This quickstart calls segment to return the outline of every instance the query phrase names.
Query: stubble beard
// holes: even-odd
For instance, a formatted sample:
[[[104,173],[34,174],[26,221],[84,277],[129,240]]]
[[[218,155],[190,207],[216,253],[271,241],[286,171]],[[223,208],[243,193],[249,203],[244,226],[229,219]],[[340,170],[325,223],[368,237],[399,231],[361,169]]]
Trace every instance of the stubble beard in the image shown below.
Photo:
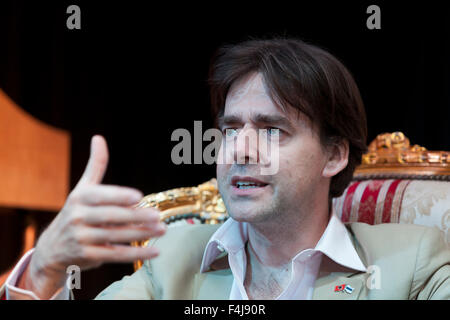
[[[221,192],[225,206],[230,217],[239,222],[246,222],[252,224],[264,224],[269,223],[271,224],[280,220],[289,209],[285,207],[288,202],[279,198],[279,196],[275,189],[271,196],[264,199],[233,199],[231,195],[226,192]]]

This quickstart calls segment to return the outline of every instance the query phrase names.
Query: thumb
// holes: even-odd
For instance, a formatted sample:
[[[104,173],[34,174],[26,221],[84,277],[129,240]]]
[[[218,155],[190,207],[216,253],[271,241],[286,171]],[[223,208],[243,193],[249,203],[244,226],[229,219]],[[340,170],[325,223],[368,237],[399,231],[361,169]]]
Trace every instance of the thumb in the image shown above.
[[[94,135],[91,140],[91,145],[90,156],[85,170],[82,176],[77,185],[77,188],[79,185],[94,184],[100,184],[106,171],[108,163],[109,157],[107,145],[106,141],[103,136],[98,135]]]

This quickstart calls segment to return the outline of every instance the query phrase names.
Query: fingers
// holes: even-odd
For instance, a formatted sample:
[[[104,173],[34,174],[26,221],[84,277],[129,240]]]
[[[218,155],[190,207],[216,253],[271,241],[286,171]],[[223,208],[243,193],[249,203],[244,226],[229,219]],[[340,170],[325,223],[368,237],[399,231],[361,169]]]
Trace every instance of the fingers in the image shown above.
[[[155,247],[133,247],[125,245],[111,245],[109,246],[89,246],[85,248],[85,257],[93,261],[109,262],[116,263],[125,263],[132,262],[138,260],[145,260],[154,258],[159,255],[159,249]]]
[[[79,203],[92,206],[105,205],[114,205],[127,207],[136,204],[143,198],[143,194],[138,190],[132,188],[112,185],[89,185],[75,190],[71,196],[72,200]]]
[[[99,184],[102,180],[107,168],[109,157],[106,141],[103,137],[99,135],[95,135],[91,140],[91,150],[89,159],[85,170],[77,186],[91,184]]]
[[[79,234],[79,242],[86,244],[95,244],[118,243],[129,243],[135,241],[147,240],[147,239],[161,236],[165,233],[166,229],[165,225],[162,223],[156,223],[143,227],[132,226],[108,228],[102,227],[93,227],[87,226],[82,229]]]
[[[158,210],[150,208],[136,209],[130,209],[113,206],[102,206],[98,207],[90,207],[86,209],[86,212],[83,218],[83,222],[90,225],[103,225],[138,224],[149,225],[158,223],[160,219],[160,214]]]

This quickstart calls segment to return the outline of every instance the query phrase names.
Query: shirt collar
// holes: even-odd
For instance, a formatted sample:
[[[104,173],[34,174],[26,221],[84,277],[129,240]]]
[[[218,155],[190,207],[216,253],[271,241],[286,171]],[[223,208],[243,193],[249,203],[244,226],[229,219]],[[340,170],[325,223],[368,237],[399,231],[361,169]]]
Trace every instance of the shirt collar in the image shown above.
[[[212,262],[220,255],[225,252],[234,253],[244,248],[248,238],[247,223],[241,223],[234,220],[230,217],[220,226],[212,236],[206,246],[203,257],[201,267],[201,272],[204,272],[208,270]]]
[[[328,224],[324,232],[313,250],[319,251],[326,255],[335,262],[349,268],[360,271],[367,271],[354,247],[349,234],[345,226],[336,215],[333,210]],[[241,223],[230,218],[220,226],[212,236],[206,246],[203,257],[200,272],[206,272],[209,268],[212,262],[216,260],[218,256],[226,252],[233,254],[244,248],[248,238],[247,223]]]
[[[367,271],[358,254],[354,246],[346,227],[336,215],[333,210],[327,227],[316,245],[315,250],[321,251],[322,253],[326,255],[335,262],[343,266],[360,271]]]

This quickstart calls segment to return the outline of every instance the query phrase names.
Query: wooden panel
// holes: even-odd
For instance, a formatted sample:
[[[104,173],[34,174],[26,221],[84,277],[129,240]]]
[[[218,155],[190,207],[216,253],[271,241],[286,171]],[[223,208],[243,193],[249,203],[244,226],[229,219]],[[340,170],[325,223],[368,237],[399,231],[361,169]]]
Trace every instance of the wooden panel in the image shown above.
[[[51,211],[59,211],[63,205],[69,191],[70,141],[69,132],[52,127],[34,118],[18,106],[0,89],[0,206]]]

